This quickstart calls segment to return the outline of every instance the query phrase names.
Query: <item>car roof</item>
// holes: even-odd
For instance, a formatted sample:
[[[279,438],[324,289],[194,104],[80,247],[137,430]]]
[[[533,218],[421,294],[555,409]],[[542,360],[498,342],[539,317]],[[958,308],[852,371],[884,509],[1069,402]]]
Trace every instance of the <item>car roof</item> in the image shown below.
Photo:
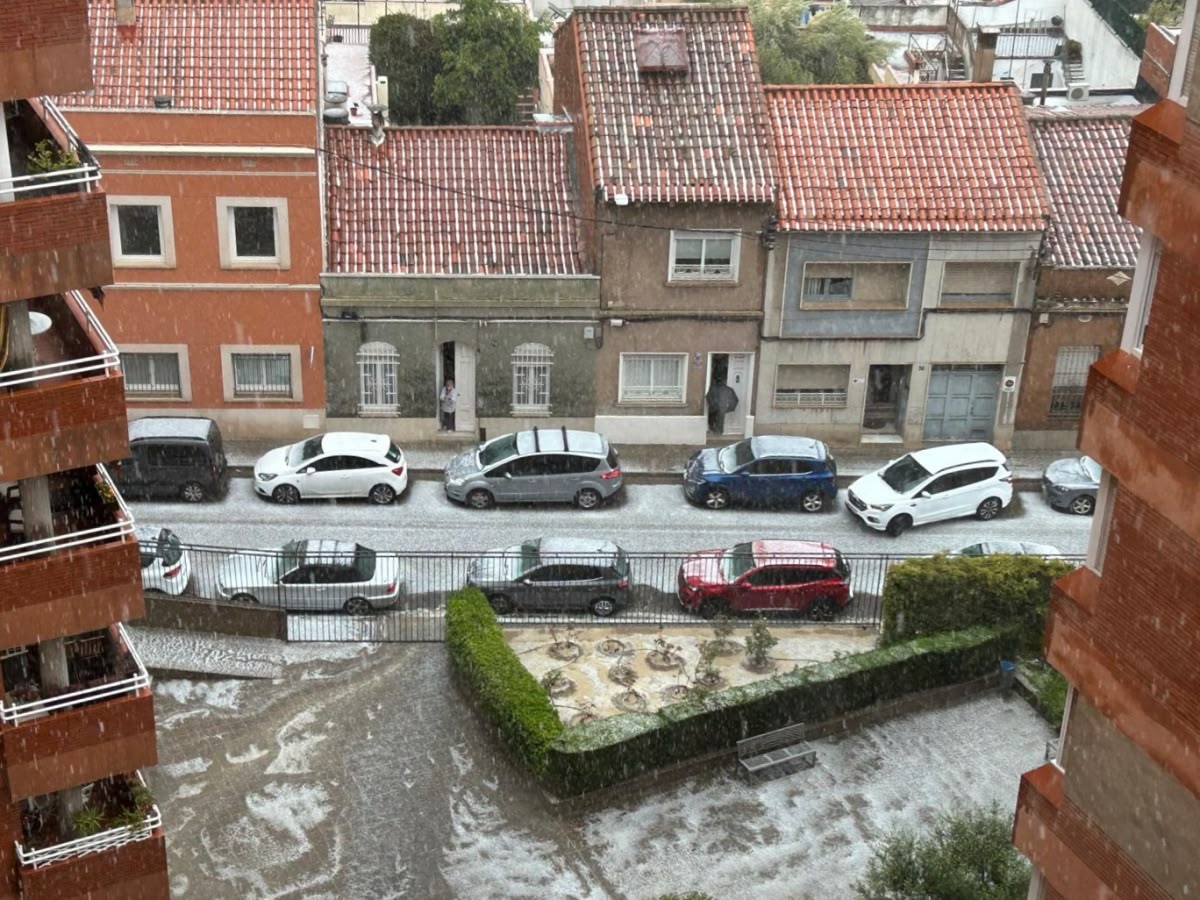
[[[353,559],[360,546],[353,542],[323,539],[302,541],[299,549],[305,564],[311,564],[323,562],[339,562],[346,563]]]
[[[144,542],[157,541],[162,534],[170,530],[160,526],[140,524],[134,526],[134,532],[135,536],[139,542]]]
[[[832,561],[836,559],[836,550],[830,545],[822,542],[795,540],[768,539],[754,541],[751,546],[756,560],[765,560],[770,557],[803,557],[805,561]]]
[[[620,552],[620,548],[612,541],[595,538],[579,538],[549,537],[540,539],[539,544],[539,553],[554,555],[580,554],[614,556]]]
[[[751,438],[751,447],[755,458],[781,458],[799,457],[815,459],[824,459],[827,455],[827,449],[824,443],[818,440],[806,437],[764,435]]]
[[[1006,461],[1004,454],[992,445],[985,442],[975,442],[940,446],[914,451],[910,455],[922,466],[933,474],[949,468],[976,463],[987,462],[1001,463]]]
[[[999,540],[982,542],[978,545],[985,555],[990,554],[1005,553],[1039,555],[1060,555],[1062,551],[1051,545],[1029,542]],[[968,545],[968,548],[975,545]]]
[[[157,438],[207,439],[214,423],[211,419],[200,417],[168,417],[152,416],[129,420],[128,424],[130,441]]]
[[[322,452],[326,454],[353,452],[373,452],[381,455],[386,453],[391,445],[391,439],[385,435],[361,432],[328,432],[323,435],[321,441]]]
[[[605,438],[596,432],[564,429],[539,428],[517,432],[516,439],[518,453],[524,455],[539,451],[544,452],[562,452],[566,450],[592,455],[601,456],[605,454]]]

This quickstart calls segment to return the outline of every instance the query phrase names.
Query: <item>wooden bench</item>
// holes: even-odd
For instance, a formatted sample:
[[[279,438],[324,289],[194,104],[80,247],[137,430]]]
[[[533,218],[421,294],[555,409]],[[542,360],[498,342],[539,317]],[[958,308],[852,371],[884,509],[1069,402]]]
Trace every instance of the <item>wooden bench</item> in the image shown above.
[[[747,774],[753,776],[762,775],[777,769],[789,772],[812,767],[816,761],[816,750],[804,740],[805,725],[796,724],[738,741],[736,746],[739,765]]]

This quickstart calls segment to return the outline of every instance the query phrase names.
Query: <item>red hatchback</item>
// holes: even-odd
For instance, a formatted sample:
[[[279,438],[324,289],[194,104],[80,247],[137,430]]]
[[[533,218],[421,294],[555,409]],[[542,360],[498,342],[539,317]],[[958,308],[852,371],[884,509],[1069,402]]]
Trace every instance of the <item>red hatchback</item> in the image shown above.
[[[717,549],[701,551],[688,557],[678,572],[678,594],[682,606],[708,619],[723,613],[790,611],[807,612],[814,618],[831,619],[851,601],[853,595],[850,584],[850,568],[840,552],[828,544],[808,541],[760,540],[738,544],[726,550]]]

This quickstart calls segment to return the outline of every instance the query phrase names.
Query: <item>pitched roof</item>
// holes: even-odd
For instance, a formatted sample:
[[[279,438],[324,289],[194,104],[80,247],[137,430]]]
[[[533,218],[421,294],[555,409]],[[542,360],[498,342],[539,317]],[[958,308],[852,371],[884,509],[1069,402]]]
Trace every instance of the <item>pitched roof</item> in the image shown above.
[[[1050,208],[1016,88],[1007,84],[935,83],[906,85],[769,87],[766,93],[780,178],[780,229],[796,231],[883,231],[916,232],[1041,231]]]
[[[315,7],[312,0],[136,0],[136,25],[125,27],[116,25],[114,0],[88,0],[94,77],[94,89],[60,98],[63,107],[108,109],[153,108],[155,96],[171,96],[173,108],[196,111],[243,111],[308,112],[316,109],[316,32]]]
[[[372,146],[368,129],[326,127],[329,269],[335,273],[584,275],[568,167],[567,134],[515,127],[387,128],[382,146]]]
[[[564,27],[574,28],[593,177],[606,202],[623,193],[632,202],[657,203],[694,202],[771,203],[775,178],[766,111],[747,9],[742,8],[645,6],[632,8],[576,8]],[[682,54],[687,69],[679,69]]]
[[[1131,118],[1138,108],[1110,109],[1108,116],[1100,117],[1090,112],[1080,117],[1031,117],[1033,137],[1049,189],[1053,211],[1046,244],[1045,264],[1062,267],[1108,267],[1131,268],[1135,266],[1139,244],[1139,229],[1119,214],[1118,201],[1130,136]]]

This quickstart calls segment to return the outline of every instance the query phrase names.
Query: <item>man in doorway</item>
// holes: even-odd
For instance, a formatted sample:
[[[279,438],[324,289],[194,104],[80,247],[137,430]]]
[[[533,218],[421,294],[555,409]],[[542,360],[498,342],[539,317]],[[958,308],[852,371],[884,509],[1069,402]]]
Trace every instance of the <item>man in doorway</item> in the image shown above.
[[[725,415],[735,410],[738,404],[738,398],[736,392],[726,384],[724,378],[714,378],[706,397],[709,431],[718,434],[723,434]]]
[[[457,392],[455,388],[453,379],[447,378],[439,397],[440,425],[440,431],[455,431],[455,415],[457,400]]]

